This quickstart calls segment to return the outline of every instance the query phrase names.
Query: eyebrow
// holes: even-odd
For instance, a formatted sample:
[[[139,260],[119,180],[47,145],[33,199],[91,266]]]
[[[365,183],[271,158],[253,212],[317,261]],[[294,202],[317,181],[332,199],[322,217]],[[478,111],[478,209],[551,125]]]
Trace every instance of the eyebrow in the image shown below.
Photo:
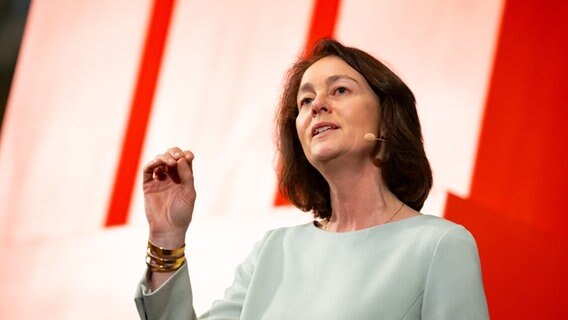
[[[328,86],[335,82],[339,80],[345,79],[353,81],[358,84],[359,84],[357,80],[349,76],[345,75],[335,75],[328,77],[325,82]],[[308,82],[304,84],[299,88],[298,93],[299,94],[305,91],[313,91],[314,89],[312,84]]]

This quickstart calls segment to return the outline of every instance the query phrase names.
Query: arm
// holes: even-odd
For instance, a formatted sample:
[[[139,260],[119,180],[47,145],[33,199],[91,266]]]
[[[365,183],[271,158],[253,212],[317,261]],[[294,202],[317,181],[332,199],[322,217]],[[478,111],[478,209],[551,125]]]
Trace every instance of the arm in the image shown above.
[[[196,315],[193,306],[192,292],[186,262],[182,267],[170,275],[158,289],[154,291],[149,289],[150,285],[148,279],[150,272],[144,277],[138,286],[135,296],[135,302],[141,319],[145,320],[164,319],[179,319],[196,320]]]
[[[144,205],[149,227],[149,240],[155,246],[168,249],[176,249],[184,246],[186,232],[192,219],[193,210],[196,196],[194,185],[192,164],[194,156],[190,151],[184,151],[175,147],[156,157],[143,167],[143,177]],[[191,290],[185,262],[176,272],[179,265],[169,266],[162,270],[156,268],[157,272],[152,272],[149,267],[147,275],[138,288],[136,298],[137,308],[142,319],[166,319],[172,314],[179,318],[191,319],[195,318],[192,307]],[[150,261],[164,265],[158,258],[166,258],[162,256]]]
[[[197,319],[195,312],[192,306],[192,291],[186,263],[163,283],[161,287],[154,291],[149,290],[149,281],[145,276],[137,288],[135,300],[141,319],[147,320],[154,319],[189,319],[193,320]],[[240,319],[240,317],[249,286],[253,273],[258,261],[260,253],[270,233],[269,231],[264,238],[255,245],[250,255],[246,258],[244,262],[237,267],[232,285],[226,290],[223,299],[214,302],[210,310],[203,314],[199,319],[218,320]]]
[[[489,319],[488,310],[482,282],[479,257],[475,241],[469,232],[464,228],[460,226],[448,230],[441,238],[435,250],[426,282],[422,311],[422,318],[439,320],[450,319],[469,319],[474,320]]]

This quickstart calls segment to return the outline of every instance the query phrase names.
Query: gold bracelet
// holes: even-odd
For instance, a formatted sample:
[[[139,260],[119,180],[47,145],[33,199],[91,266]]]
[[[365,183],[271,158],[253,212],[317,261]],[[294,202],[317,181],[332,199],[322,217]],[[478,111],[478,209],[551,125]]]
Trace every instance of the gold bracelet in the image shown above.
[[[155,260],[148,256],[146,259],[146,263],[152,272],[170,272],[178,270],[183,264],[185,260],[185,256],[177,261],[170,263],[165,263]]]
[[[185,260],[186,259],[182,259],[178,262],[172,263],[174,264],[159,264],[157,263],[149,257],[146,258],[146,263],[151,271],[154,272],[172,272],[178,270],[183,264]]]
[[[148,241],[146,263],[152,272],[170,272],[175,271],[180,268],[183,264],[185,260],[185,244],[183,247],[176,249],[166,249],[155,245]]]
[[[156,260],[166,262],[172,262],[184,257],[186,255],[182,253],[180,256],[161,256],[154,252],[149,248],[147,250],[147,256],[148,256]]]
[[[151,243],[151,241],[148,241],[148,248],[155,252],[159,255],[164,256],[178,256],[184,253],[185,247],[185,243],[181,248],[175,249],[167,249],[160,247],[157,246]]]

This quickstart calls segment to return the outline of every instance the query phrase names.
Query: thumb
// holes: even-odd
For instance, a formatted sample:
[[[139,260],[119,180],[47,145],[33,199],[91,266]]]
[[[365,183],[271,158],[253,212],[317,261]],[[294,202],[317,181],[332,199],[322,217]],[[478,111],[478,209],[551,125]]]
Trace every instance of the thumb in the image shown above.
[[[182,184],[186,185],[191,184],[192,186],[193,182],[193,179],[192,160],[188,160],[187,158],[182,158],[178,160],[177,170]]]

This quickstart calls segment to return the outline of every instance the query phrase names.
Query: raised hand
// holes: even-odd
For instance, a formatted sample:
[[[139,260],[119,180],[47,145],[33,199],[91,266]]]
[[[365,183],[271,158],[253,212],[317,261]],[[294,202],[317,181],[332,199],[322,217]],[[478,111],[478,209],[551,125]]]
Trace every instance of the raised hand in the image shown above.
[[[196,197],[192,165],[194,157],[193,153],[189,151],[183,151],[177,147],[168,149],[164,154],[158,155],[143,167],[143,186],[146,216],[150,227],[150,241],[158,246],[168,248],[178,248],[183,246],[187,229],[191,221]]]

